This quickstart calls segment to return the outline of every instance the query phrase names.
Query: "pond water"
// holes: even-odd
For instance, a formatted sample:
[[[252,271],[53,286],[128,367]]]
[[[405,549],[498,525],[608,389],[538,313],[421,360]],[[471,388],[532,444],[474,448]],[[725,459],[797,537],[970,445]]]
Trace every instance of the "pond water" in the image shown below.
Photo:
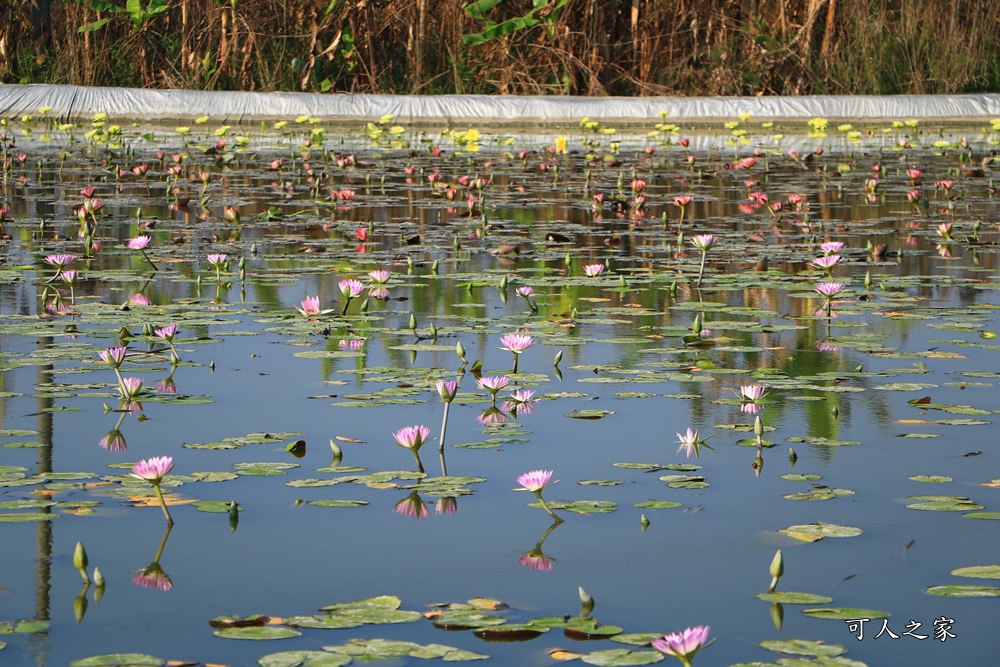
[[[990,164],[1000,125],[940,129],[902,122],[874,127],[781,128],[747,119],[696,130],[662,124],[631,136],[600,127],[518,136],[415,131],[386,119],[337,136],[306,120],[251,131],[192,122],[186,133],[165,127],[57,126],[42,115],[4,127],[0,319],[0,658],[3,665],[337,665],[377,658],[395,665],[480,658],[498,665],[551,665],[579,653],[588,664],[645,664],[662,657],[646,644],[651,636],[709,624],[715,642],[694,659],[697,665],[986,664],[996,653],[998,486],[998,205]],[[127,475],[135,462],[157,456],[174,458],[162,485],[175,525],[169,527],[151,486]],[[541,491],[561,523],[518,487],[518,475],[551,469],[559,483]],[[777,591],[820,595],[804,605],[764,600],[777,550],[784,559]],[[100,351],[127,344],[121,375],[144,382],[130,402]],[[419,459],[394,442],[394,433],[413,424],[430,428]],[[73,565],[78,541],[105,578],[105,586],[85,585]],[[459,380],[440,451],[445,405],[434,386],[441,380]],[[509,376],[493,411],[477,376]],[[515,363],[500,337],[515,332],[532,338]],[[677,449],[688,428],[698,432],[698,458]],[[692,238],[714,234],[704,265]],[[759,401],[740,400],[741,386],[766,390]],[[510,403],[513,390],[532,390],[537,401]],[[359,296],[346,299],[341,282],[361,280]],[[155,330],[175,323],[174,350]],[[379,290],[376,270],[392,271]]]

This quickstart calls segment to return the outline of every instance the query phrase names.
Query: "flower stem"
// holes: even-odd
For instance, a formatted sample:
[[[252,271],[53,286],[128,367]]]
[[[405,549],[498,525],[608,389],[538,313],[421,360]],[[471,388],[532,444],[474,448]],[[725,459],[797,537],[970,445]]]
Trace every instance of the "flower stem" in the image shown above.
[[[341,316],[345,316],[350,304],[351,299],[352,298],[348,296],[346,299],[345,304],[342,310]]]
[[[167,505],[164,499],[159,483],[155,483],[157,484],[153,484],[157,497],[159,501],[165,517],[167,521],[168,525],[172,526],[174,522],[168,510]]]
[[[512,373],[516,374],[518,371],[518,366],[519,354],[515,353],[514,352],[514,357],[513,368]]]
[[[424,468],[420,459],[418,451],[413,451],[414,455],[418,469],[418,472],[423,473],[425,472]]]
[[[535,492],[535,494],[542,506],[549,515],[558,523],[562,523],[564,520],[555,514],[547,504],[543,498],[540,490]]]
[[[154,271],[158,271],[158,267],[154,264],[147,254],[145,250],[146,249],[141,249],[144,258],[150,265]]]
[[[441,429],[441,434],[439,444],[439,451],[443,453],[445,445],[445,438],[450,406],[450,402],[445,402],[444,412]]]
[[[698,278],[696,283],[696,287],[700,288],[702,283],[703,274],[707,255],[707,252],[702,251],[701,256],[701,260]],[[697,336],[700,332],[695,332]]]

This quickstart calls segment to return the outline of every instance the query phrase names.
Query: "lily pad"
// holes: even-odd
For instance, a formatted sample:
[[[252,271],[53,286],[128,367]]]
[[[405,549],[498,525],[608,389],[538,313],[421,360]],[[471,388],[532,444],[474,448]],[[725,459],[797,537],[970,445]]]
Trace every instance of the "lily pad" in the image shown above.
[[[951,575],[963,577],[991,579],[1000,579],[1000,565],[985,565],[983,566],[968,566],[954,569],[950,571]]]
[[[290,627],[282,626],[251,626],[249,627],[231,627],[214,630],[213,634],[218,637],[228,639],[251,640],[275,640],[293,638],[301,635],[302,633]]]
[[[299,464],[276,462],[244,462],[234,464],[233,467],[237,472],[238,475],[254,476],[271,476],[284,474],[287,470],[299,467]]]
[[[554,510],[563,510],[580,514],[607,513],[614,512],[618,504],[612,501],[590,500],[581,500],[572,502],[558,501],[546,501],[550,508]],[[541,503],[533,502],[528,504],[529,507],[542,508]]]
[[[808,616],[815,618],[843,620],[848,620],[860,618],[888,618],[891,614],[881,611],[868,609],[854,608],[820,607],[822,608],[811,608],[803,610],[802,613]]]
[[[654,500],[649,500],[633,504],[634,507],[642,509],[674,509],[683,506],[683,503],[674,501]]]
[[[595,651],[581,657],[582,662],[589,664],[607,667],[613,667],[651,664],[662,661],[666,656],[658,651],[634,651],[622,648]]]
[[[6,621],[0,622],[0,635],[21,634],[31,634],[48,631],[50,625],[48,621],[31,619],[24,619],[16,621]]]
[[[258,659],[258,664],[262,667],[342,667],[352,662],[353,658],[346,655],[324,651],[306,650],[288,651],[266,655]]]
[[[0,514],[0,523],[36,522],[39,521],[49,521],[57,519],[61,515],[46,513],[22,513],[20,514]]]
[[[327,507],[346,508],[367,506],[369,504],[367,501],[353,500],[327,499],[316,500],[308,501],[308,504],[320,507]]]
[[[563,617],[540,617],[529,620],[527,624],[538,626],[564,630],[567,634],[588,637],[608,637],[622,633],[622,628],[609,625],[600,625],[596,619],[575,617],[567,619]]]
[[[821,595],[801,592],[775,592],[773,593],[763,593],[756,595],[757,598],[768,602],[786,604],[827,604],[833,601],[833,598]]]
[[[798,443],[804,442],[810,444],[830,446],[852,446],[859,445],[862,443],[855,441],[846,441],[822,437],[806,436],[787,437],[787,442]]]
[[[856,494],[852,490],[827,487],[817,487],[808,491],[784,495],[785,499],[800,501],[809,501],[828,500],[839,496],[852,495]]]
[[[615,414],[615,411],[611,410],[597,409],[587,409],[583,410],[574,411],[565,415],[567,417],[584,420],[596,420],[601,419],[606,416]]]
[[[117,653],[92,656],[70,662],[70,667],[158,667],[166,664],[166,661],[155,656],[138,653]]]
[[[931,483],[942,483],[954,481],[953,478],[947,476],[933,475],[918,475],[914,476],[910,476],[908,479],[912,481]]]
[[[795,525],[777,531],[803,541],[809,542],[813,542],[826,537],[852,537],[860,535],[864,532],[858,528],[820,522],[811,524]]]
[[[928,511],[953,512],[958,512],[983,509],[983,506],[975,503],[968,498],[955,496],[928,496],[911,496],[906,498],[907,502],[906,507],[910,509]]]
[[[982,585],[942,585],[927,588],[924,592],[933,595],[949,597],[965,598],[980,597],[1000,597],[1000,588]]]
[[[847,648],[841,645],[830,645],[818,640],[796,639],[788,640],[767,640],[760,642],[760,646],[767,650],[791,655],[820,656],[831,657],[841,655],[847,652]]]

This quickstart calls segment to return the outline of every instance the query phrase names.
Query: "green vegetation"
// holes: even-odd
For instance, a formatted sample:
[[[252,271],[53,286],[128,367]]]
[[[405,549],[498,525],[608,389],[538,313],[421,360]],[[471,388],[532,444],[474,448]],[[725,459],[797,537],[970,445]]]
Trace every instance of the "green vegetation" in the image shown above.
[[[9,0],[0,6],[0,82],[226,90],[395,93],[446,93],[630,95],[884,94],[1000,91],[1000,4],[987,0],[942,5],[936,0],[780,0],[768,3],[731,0],[628,2],[621,0],[345,0],[211,0]]]

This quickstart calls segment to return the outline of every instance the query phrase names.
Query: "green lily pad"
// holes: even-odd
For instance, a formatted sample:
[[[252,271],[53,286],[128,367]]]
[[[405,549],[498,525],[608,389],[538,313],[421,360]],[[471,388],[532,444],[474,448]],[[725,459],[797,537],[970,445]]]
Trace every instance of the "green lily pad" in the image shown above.
[[[974,512],[966,514],[963,514],[963,518],[986,520],[1000,520],[1000,512],[992,511],[994,512]]]
[[[301,635],[302,633],[290,627],[282,626],[254,626],[250,627],[232,627],[213,630],[213,634],[218,637],[228,639],[251,640],[275,640],[293,638]]]
[[[6,621],[0,622],[0,635],[21,634],[31,634],[48,631],[50,625],[48,621],[29,619],[24,619],[16,621]]]
[[[794,481],[798,482],[803,481],[817,481],[823,478],[821,475],[805,473],[800,474],[788,473],[780,476],[780,478],[789,481]]]
[[[929,476],[925,475],[918,475],[914,476],[910,476],[908,479],[913,481],[929,483],[942,483],[954,481],[953,478],[946,476],[933,475]]]
[[[283,618],[285,624],[294,627],[303,627],[313,629],[344,629],[361,627],[364,623],[359,620],[353,620],[340,615],[330,614],[316,614],[305,616],[291,616]]]
[[[787,437],[787,442],[798,443],[804,442],[810,444],[830,446],[852,446],[859,445],[862,443],[855,441],[846,441],[822,437],[806,436]]]
[[[239,477],[236,473],[228,472],[195,472],[190,475],[198,481],[209,482],[217,482],[230,481]]]
[[[776,592],[772,593],[762,593],[755,596],[759,599],[773,603],[775,602],[783,604],[827,604],[833,601],[833,598],[821,595],[801,592]]]
[[[965,598],[980,597],[1000,597],[1000,588],[991,586],[977,585],[943,585],[926,588],[924,592],[933,595],[949,597]]]
[[[984,566],[968,566],[954,569],[950,571],[951,575],[963,577],[991,579],[1000,579],[1000,565],[986,565]]]
[[[587,409],[570,412],[572,413],[564,415],[567,417],[584,420],[596,420],[601,419],[606,416],[615,414],[615,411],[611,410],[597,409]]]
[[[839,496],[852,495],[856,494],[852,490],[827,487],[813,488],[808,491],[784,495],[785,499],[800,501],[815,501],[832,499]]]
[[[571,502],[559,501],[546,501],[550,508],[554,510],[563,510],[580,514],[605,513],[609,513],[615,511],[618,503],[611,501],[589,500],[580,500]],[[529,507],[542,508],[541,503],[533,502],[528,504]]]
[[[192,503],[192,504],[198,511],[212,513],[230,513],[231,505],[230,501],[223,501],[213,500],[209,501],[205,500],[199,500]],[[244,508],[237,506],[238,511],[242,511]]]
[[[644,633],[623,633],[610,638],[613,642],[639,646],[648,646],[653,639],[664,637],[663,633],[651,632]]]
[[[20,499],[22,500],[0,501],[0,509],[28,509],[50,507],[56,504],[56,502],[49,500],[27,499]]]
[[[657,651],[634,651],[622,648],[594,651],[581,657],[581,661],[588,664],[609,667],[652,664],[663,660],[667,656]]]
[[[674,501],[654,500],[649,500],[633,504],[634,507],[642,509],[671,509],[683,506],[683,503]]]
[[[616,626],[600,625],[596,619],[575,617],[567,619],[563,617],[540,617],[529,620],[527,624],[531,625],[565,630],[566,633],[590,637],[608,637],[622,633],[622,628]]]
[[[325,499],[316,500],[308,501],[308,504],[320,507],[328,507],[345,508],[366,506],[369,504],[367,501],[353,500]]]
[[[342,667],[352,662],[353,658],[346,655],[324,651],[306,650],[288,651],[266,655],[258,659],[258,664],[262,667]]]
[[[955,496],[910,496],[905,499],[910,502],[905,506],[910,509],[928,511],[957,512],[983,509],[983,506],[975,503],[968,498]]]
[[[255,476],[271,476],[284,474],[287,470],[299,467],[299,464],[276,462],[243,462],[234,464],[233,467],[236,470],[238,475]]]
[[[70,667],[157,667],[164,665],[166,661],[155,656],[138,653],[117,653],[92,656],[70,662]]]
[[[862,530],[858,528],[820,522],[810,524],[794,525],[777,531],[803,541],[811,542],[816,541],[825,537],[853,537],[862,534]]]
[[[855,608],[820,607],[822,608],[811,608],[803,610],[802,613],[808,616],[815,618],[843,620],[847,620],[861,618],[887,618],[891,615],[889,613],[876,610]]]
[[[793,655],[801,655],[818,657],[822,656],[829,657],[837,656],[846,653],[848,649],[841,645],[830,645],[818,640],[793,639],[789,640],[766,640],[759,643],[761,647],[770,651]]]
[[[619,480],[582,480],[577,482],[579,485],[592,486],[615,486],[623,484],[623,482]]]
[[[227,438],[217,442],[203,443],[184,443],[182,446],[186,448],[197,449],[236,449],[247,445],[260,444],[271,444],[298,437],[302,435],[300,432],[272,432],[266,433],[256,432],[242,436]]]

